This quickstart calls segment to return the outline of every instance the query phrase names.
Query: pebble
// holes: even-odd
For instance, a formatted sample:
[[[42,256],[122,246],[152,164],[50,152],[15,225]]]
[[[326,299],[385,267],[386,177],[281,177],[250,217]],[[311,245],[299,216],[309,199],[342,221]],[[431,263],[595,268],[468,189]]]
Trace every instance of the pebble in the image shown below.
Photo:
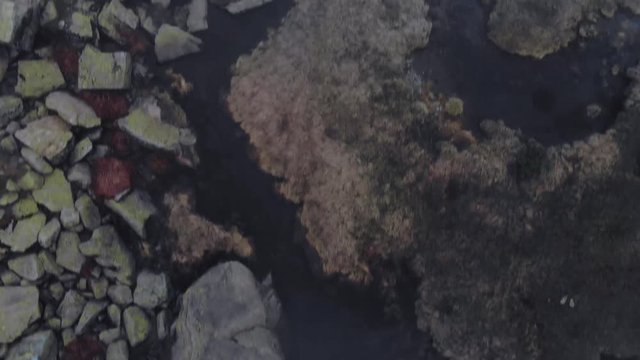
[[[132,292],[129,286],[122,285],[113,285],[108,288],[108,295],[111,300],[116,304],[123,306],[130,304],[133,300]]]
[[[4,325],[0,327],[0,343],[10,343],[20,337],[31,324],[40,318],[39,293],[37,288],[33,286],[25,287],[0,287],[0,324]],[[11,326],[6,326],[6,324],[11,324]]]
[[[109,284],[107,279],[105,278],[101,278],[99,279],[91,279],[90,281],[91,289],[95,298],[98,300],[104,299],[106,297]]]
[[[79,250],[80,239],[76,233],[65,231],[60,234],[56,251],[56,262],[64,268],[75,273],[80,273],[80,272],[85,261],[85,257]]]
[[[108,345],[121,338],[122,334],[121,328],[117,327],[119,328],[114,328],[101,331],[98,336],[100,341],[101,341],[105,344]]]
[[[57,264],[53,255],[49,251],[43,250],[38,253],[38,258],[41,262],[44,268],[45,272],[54,276],[58,277],[62,275],[65,270]]]
[[[13,252],[24,252],[37,242],[40,229],[45,225],[46,217],[42,212],[25,219],[19,220],[12,232],[7,232],[0,229],[0,241],[5,245],[10,247]]]
[[[75,201],[75,206],[78,211],[84,227],[90,230],[94,230],[98,228],[101,224],[101,217],[100,212],[98,208],[87,194],[83,194]]]
[[[80,216],[79,212],[73,207],[68,207],[61,210],[60,216],[60,221],[62,225],[65,229],[72,229],[81,224]]]
[[[30,359],[45,360],[56,360],[58,353],[58,342],[54,332],[51,330],[45,330],[30,335],[22,339],[17,343],[11,346],[6,356],[5,360],[26,360]]]

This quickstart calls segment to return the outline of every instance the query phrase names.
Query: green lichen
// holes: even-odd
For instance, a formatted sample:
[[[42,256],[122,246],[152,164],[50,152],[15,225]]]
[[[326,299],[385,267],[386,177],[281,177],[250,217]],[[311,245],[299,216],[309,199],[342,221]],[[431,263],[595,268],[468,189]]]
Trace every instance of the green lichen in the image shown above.
[[[46,60],[27,60],[18,62],[18,83],[15,90],[24,97],[39,97],[65,85],[65,80],[58,66],[55,62]]]

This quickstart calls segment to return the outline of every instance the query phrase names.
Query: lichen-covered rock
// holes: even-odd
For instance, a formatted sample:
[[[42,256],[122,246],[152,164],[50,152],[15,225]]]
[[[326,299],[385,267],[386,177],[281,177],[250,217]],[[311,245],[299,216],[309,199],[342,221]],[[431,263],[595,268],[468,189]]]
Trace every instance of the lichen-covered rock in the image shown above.
[[[98,208],[91,199],[88,195],[84,194],[77,199],[75,203],[75,206],[78,211],[84,227],[90,230],[95,230],[100,226],[101,222],[101,216]]]
[[[62,301],[58,307],[56,313],[61,320],[61,324],[62,328],[67,328],[71,326],[76,323],[82,313],[86,303],[86,300],[81,294],[74,290],[70,290],[66,292]]]
[[[41,229],[38,234],[38,238],[37,239],[39,244],[44,248],[49,248],[54,244],[58,237],[61,230],[61,224],[58,218],[54,217],[45,225]]]
[[[202,40],[183,30],[178,27],[166,24],[163,24],[160,28],[155,38],[155,50],[156,56],[159,62],[166,62],[190,54],[199,52]]]
[[[18,82],[15,91],[23,97],[37,98],[65,85],[65,81],[59,67],[55,62],[46,60],[24,60],[18,62]]]
[[[23,334],[24,331],[34,322],[40,318],[39,297],[39,293],[36,287],[6,287],[0,287],[0,343],[7,344],[12,342]]]
[[[18,221],[12,230],[0,230],[0,242],[5,245],[11,248],[12,251],[17,252],[24,252],[37,242],[38,238],[38,234],[40,230],[44,225],[46,221],[46,216],[42,212],[25,219]]]
[[[81,12],[77,11],[71,15],[70,24],[69,22],[68,31],[73,34],[79,37],[84,38],[93,38],[93,29],[91,17]]]
[[[135,269],[135,261],[133,256],[122,241],[114,228],[110,226],[102,226],[94,230],[90,239],[80,245],[80,251],[85,255],[91,257],[95,257],[97,263],[102,266],[114,269],[116,273],[117,280],[124,284],[131,285],[133,282],[133,277]]]
[[[164,122],[148,113],[143,109],[135,109],[126,117],[118,120],[118,126],[125,132],[147,146],[158,149],[176,152],[180,147],[180,129]]]
[[[145,226],[148,219],[157,213],[157,210],[151,201],[150,197],[145,193],[144,193],[136,189],[119,201],[116,201],[112,199],[106,201],[105,205],[122,218],[141,238],[146,238],[146,233]]]
[[[58,359],[58,342],[55,333],[51,330],[45,330],[30,335],[22,339],[10,348],[5,358],[7,360],[29,360],[33,359],[42,360],[54,360]]]
[[[70,95],[69,93],[61,91],[57,91],[47,95],[45,102],[47,108],[56,112],[64,120],[73,126],[80,126],[86,128],[100,127],[101,121],[92,108],[81,100]]]
[[[124,306],[128,305],[133,302],[133,297],[131,289],[129,286],[121,285],[113,285],[108,288],[108,296],[115,304]]]
[[[23,147],[21,150],[21,155],[30,166],[36,171],[42,174],[47,175],[53,173],[53,168],[44,158],[39,155],[34,151],[27,147]]]
[[[88,45],[84,49],[80,57],[79,64],[78,88],[82,90],[119,89],[126,89],[130,87],[131,83],[132,62],[131,55],[125,52],[116,52],[112,53],[102,52],[92,46]]]
[[[88,138],[84,138],[78,142],[71,153],[69,157],[69,161],[74,164],[84,159],[88,155],[90,154],[93,149],[93,142]]]
[[[21,98],[14,96],[8,95],[6,96],[0,96],[0,127],[4,127],[6,124],[15,119],[22,114],[23,110],[23,102]],[[1,76],[0,79],[1,82]]]
[[[81,222],[80,215],[78,211],[75,207],[66,207],[68,208],[63,208],[60,214],[60,221],[64,229],[72,230],[76,228]]]
[[[58,244],[56,250],[56,261],[58,264],[66,269],[75,273],[80,273],[86,259],[80,249],[80,237],[74,232],[64,231],[59,235]]]
[[[69,182],[79,185],[83,189],[88,189],[92,182],[91,174],[91,170],[88,164],[84,163],[78,163],[69,169],[67,176]]]
[[[45,179],[44,185],[39,189],[34,191],[33,194],[35,201],[44,206],[51,212],[59,212],[66,208],[71,208],[74,206],[73,197],[69,183],[61,170],[57,169],[52,174],[47,176]]]
[[[12,213],[17,219],[21,219],[35,214],[39,212],[38,206],[31,196],[29,196],[22,199],[13,205],[11,209]]]
[[[8,261],[8,267],[17,274],[23,278],[30,281],[36,281],[40,279],[45,273],[43,265],[36,254],[28,254],[12,259]]]
[[[56,116],[49,116],[36,121],[30,122],[25,128],[20,130],[15,133],[15,137],[23,144],[29,147],[39,155],[45,158],[55,164],[59,163],[67,154],[73,135],[70,130],[68,124]]]
[[[36,172],[28,171],[18,180],[17,184],[20,189],[28,191],[40,189],[44,184],[44,178]]]
[[[153,310],[154,308],[164,304],[169,300],[170,282],[168,277],[165,273],[156,274],[146,270],[144,270],[138,274],[134,295],[134,303],[144,308]]]
[[[116,341],[110,344],[107,349],[106,356],[106,360],[129,360],[129,352],[127,343],[123,340],[119,340],[121,341]]]
[[[101,29],[110,37],[117,42],[123,45],[127,42],[122,33],[124,31],[137,29],[139,20],[134,11],[125,7],[120,0],[112,0],[105,6],[103,8],[98,17],[98,22]]]
[[[129,344],[134,347],[145,341],[151,333],[152,329],[152,325],[148,317],[142,309],[136,306],[129,306],[123,313],[123,322]]]
[[[75,331],[76,335],[80,335],[86,332],[88,328],[92,325],[97,318],[100,313],[106,309],[109,303],[105,301],[88,301],[85,305],[81,315],[76,326]]]

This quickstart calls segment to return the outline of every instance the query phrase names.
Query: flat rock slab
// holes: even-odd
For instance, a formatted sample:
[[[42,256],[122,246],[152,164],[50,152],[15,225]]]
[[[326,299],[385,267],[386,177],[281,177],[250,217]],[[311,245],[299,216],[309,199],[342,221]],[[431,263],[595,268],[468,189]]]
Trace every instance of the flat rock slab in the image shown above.
[[[166,123],[159,119],[151,115],[143,109],[136,109],[130,113],[127,117],[118,120],[118,127],[145,145],[152,148],[176,152],[180,149],[180,129],[176,127]]]
[[[28,287],[0,287],[0,344],[5,344],[10,343],[22,335],[29,325],[40,318],[39,299],[39,293],[36,287],[30,286]]]
[[[44,225],[46,221],[46,216],[42,212],[25,219],[18,221],[13,231],[4,231],[0,230],[0,242],[5,245],[10,247],[13,252],[24,252],[38,241],[38,235],[40,230]]]
[[[46,97],[45,104],[47,108],[57,112],[60,117],[72,126],[78,126],[86,128],[93,128],[101,125],[101,121],[92,108],[83,101],[72,96],[69,93],[61,91],[58,91],[51,93]]]
[[[26,60],[18,62],[18,82],[15,91],[24,97],[37,98],[65,85],[65,80],[58,66],[55,62],[46,60]]]
[[[71,191],[71,186],[60,169],[55,169],[52,174],[47,176],[45,179],[44,185],[39,189],[33,192],[33,196],[36,202],[44,206],[51,212],[60,212],[64,209],[74,207],[73,195]]]
[[[15,133],[15,137],[23,144],[29,147],[39,155],[54,163],[59,163],[67,153],[73,136],[71,132],[68,124],[57,116],[50,116],[35,121],[28,124],[26,128],[20,130]]]
[[[146,222],[149,218],[157,213],[157,209],[153,204],[147,194],[137,190],[135,190],[120,201],[110,200],[106,201],[105,205],[125,220],[138,235],[142,238],[146,238],[146,233],[145,226]]]
[[[106,90],[127,89],[131,86],[132,59],[130,54],[125,52],[116,52],[112,53],[102,52],[91,46],[86,46],[80,57],[79,64],[78,88],[82,90],[96,90],[101,89]]]

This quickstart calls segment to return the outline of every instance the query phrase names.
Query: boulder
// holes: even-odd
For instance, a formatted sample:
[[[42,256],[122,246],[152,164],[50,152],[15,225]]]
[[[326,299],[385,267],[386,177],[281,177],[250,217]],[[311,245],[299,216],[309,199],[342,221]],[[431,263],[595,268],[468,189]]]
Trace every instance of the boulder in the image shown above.
[[[118,120],[118,126],[125,132],[146,146],[156,149],[177,152],[180,148],[180,129],[164,122],[156,117],[153,116],[143,109],[139,108],[132,111],[128,116]]]
[[[86,300],[81,294],[74,290],[69,290],[65,295],[62,301],[58,307],[56,312],[58,316],[61,320],[61,326],[66,329],[76,323],[82,313],[86,303]]]
[[[104,6],[98,17],[98,23],[101,29],[111,38],[122,45],[126,44],[126,39],[122,32],[132,32],[138,27],[139,20],[135,12],[125,7],[120,0],[113,0],[105,6]]]
[[[57,239],[61,230],[61,224],[58,218],[53,217],[48,223],[41,228],[37,239],[40,245],[44,248],[50,248]]]
[[[130,287],[123,285],[116,284],[109,287],[107,292],[109,297],[115,304],[125,306],[129,304],[133,301],[133,297],[132,292]]]
[[[127,342],[122,340],[111,343],[108,347],[106,354],[106,360],[129,360],[129,352]]]
[[[269,3],[274,0],[238,0],[230,3],[226,6],[227,11],[233,14],[237,14],[241,13],[260,7]]]
[[[39,293],[36,287],[30,286],[28,287],[0,287],[0,343],[5,344],[10,343],[22,335],[28,326],[40,318],[39,297]]]
[[[101,224],[101,217],[99,209],[88,195],[84,194],[78,198],[75,203],[75,206],[78,211],[84,227],[90,230],[94,230],[98,228]]]
[[[33,169],[41,174],[46,175],[53,173],[53,167],[42,157],[34,151],[27,147],[23,147],[21,150],[21,155],[25,160]]]
[[[15,119],[22,114],[23,110],[23,102],[21,98],[14,96],[8,95],[6,96],[0,96],[0,127],[4,127],[11,121]]]
[[[208,29],[208,23],[207,19],[208,11],[208,0],[192,0],[188,6],[187,28],[189,32],[193,32],[202,31]]]
[[[88,301],[85,305],[79,320],[76,326],[75,331],[76,335],[80,335],[86,332],[90,326],[94,323],[100,313],[106,309],[109,303],[105,301]]]

